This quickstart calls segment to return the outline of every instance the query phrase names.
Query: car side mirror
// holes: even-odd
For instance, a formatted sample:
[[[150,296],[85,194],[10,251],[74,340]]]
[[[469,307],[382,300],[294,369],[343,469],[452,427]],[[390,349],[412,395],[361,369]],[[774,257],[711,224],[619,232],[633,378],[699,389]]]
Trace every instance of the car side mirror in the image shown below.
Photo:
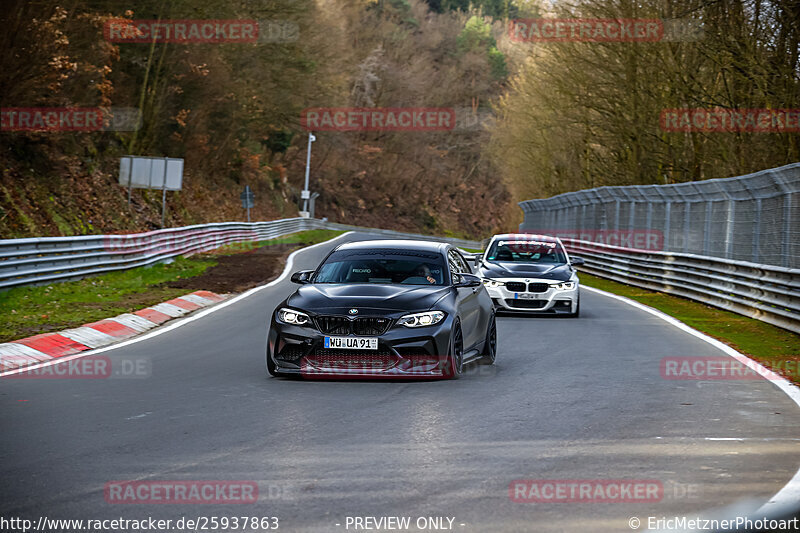
[[[570,263],[573,267],[574,266],[584,265],[585,263],[584,259],[580,257],[571,257],[570,259]]]
[[[459,277],[454,284],[455,287],[474,287],[481,286],[482,284],[481,278],[475,275],[463,273],[458,275]]]
[[[301,284],[305,284],[309,283],[310,278],[314,271],[310,270],[300,271],[296,272],[291,275],[291,282]]]

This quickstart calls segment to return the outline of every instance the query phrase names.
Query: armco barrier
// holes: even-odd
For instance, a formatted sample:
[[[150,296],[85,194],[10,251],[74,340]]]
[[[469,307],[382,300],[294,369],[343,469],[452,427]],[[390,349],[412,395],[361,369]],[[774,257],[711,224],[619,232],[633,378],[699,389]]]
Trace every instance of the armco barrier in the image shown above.
[[[205,224],[129,235],[108,235],[0,240],[0,288],[74,279],[96,274],[148,265],[174,257],[214,249],[226,244],[267,240],[299,231],[314,229],[331,229],[361,231],[381,235],[448,242],[461,248],[480,249],[482,243],[461,239],[431,236],[333,223],[315,219],[294,218],[266,222]],[[688,298],[726,309],[800,333],[800,270],[699,255],[634,249],[564,238],[569,251],[585,258],[584,271],[617,281]]]
[[[533,233],[556,231],[636,231],[659,232],[663,235],[661,251],[727,258],[732,260],[774,265],[786,268],[800,268],[800,162],[739,177],[714,179],[666,185],[606,186],[561,194],[550,198],[528,200],[518,203],[525,214],[519,230]]]
[[[199,225],[127,235],[104,235],[0,240],[0,289],[29,284],[35,284],[79,278],[95,274],[144,266],[177,256],[195,253],[232,243],[263,240],[318,227],[315,220],[295,218],[274,221],[253,223],[220,223]]]
[[[0,240],[0,289],[31,284],[38,284],[75,279],[91,275],[149,265],[174,257],[215,249],[226,244],[267,240],[304,230],[322,229],[358,230],[398,237],[422,238],[450,242],[461,247],[480,248],[480,243],[458,239],[425,236],[384,230],[369,229],[306,218],[292,218],[265,222],[245,223],[232,222],[206,224],[159,230],[138,234],[35,238]]]
[[[754,318],[795,332],[800,333],[800,270],[698,255],[626,248],[573,239],[562,239],[570,253],[582,257],[586,263],[579,269],[585,272],[627,284],[688,298]]]

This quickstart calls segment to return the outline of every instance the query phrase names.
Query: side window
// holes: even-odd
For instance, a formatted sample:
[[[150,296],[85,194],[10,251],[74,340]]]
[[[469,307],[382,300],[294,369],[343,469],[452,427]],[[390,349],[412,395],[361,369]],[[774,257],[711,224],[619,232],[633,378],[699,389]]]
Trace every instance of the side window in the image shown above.
[[[451,278],[455,281],[457,279],[457,275],[461,273],[462,271],[460,267],[456,254],[452,249],[448,253],[448,261],[451,274]]]
[[[455,252],[456,257],[459,264],[463,273],[469,273],[467,274],[473,273],[471,269],[464,258],[459,252]]]

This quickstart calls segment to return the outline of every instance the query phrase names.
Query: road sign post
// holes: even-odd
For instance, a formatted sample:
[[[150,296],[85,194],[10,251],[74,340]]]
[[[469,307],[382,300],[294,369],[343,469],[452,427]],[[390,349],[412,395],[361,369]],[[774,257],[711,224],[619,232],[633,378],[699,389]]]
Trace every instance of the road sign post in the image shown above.
[[[167,170],[168,162],[166,156],[164,159],[164,166],[162,188],[162,208],[161,227],[164,228],[165,226],[166,198]]]
[[[165,227],[166,201],[166,191],[180,191],[182,187],[183,168],[184,160],[179,158],[136,156],[127,155],[120,158],[120,165],[119,184],[128,187],[128,204],[130,208],[132,188],[140,188],[162,190],[162,207],[161,228]]]
[[[254,194],[249,186],[245,186],[244,191],[240,195],[240,199],[242,203],[242,207],[247,210],[247,220],[248,224],[251,221],[250,216],[250,209],[254,207]]]
[[[310,196],[309,189],[310,164],[312,143],[317,139],[310,131],[309,133],[307,151],[304,188],[301,194],[301,199],[303,199],[303,209],[301,214],[306,213],[302,216],[308,216],[308,205]]]

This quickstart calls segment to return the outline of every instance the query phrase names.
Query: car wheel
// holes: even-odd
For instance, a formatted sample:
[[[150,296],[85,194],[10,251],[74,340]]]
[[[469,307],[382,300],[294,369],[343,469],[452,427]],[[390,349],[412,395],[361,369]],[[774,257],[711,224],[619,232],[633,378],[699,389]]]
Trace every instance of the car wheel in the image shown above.
[[[463,368],[463,336],[460,323],[457,322],[454,327],[453,338],[450,347],[447,360],[443,373],[445,378],[452,379],[458,379],[461,375]]]
[[[496,320],[494,315],[492,315],[487,332],[487,334],[483,350],[483,355],[479,362],[484,365],[490,365],[495,364],[497,347],[497,335]]]

